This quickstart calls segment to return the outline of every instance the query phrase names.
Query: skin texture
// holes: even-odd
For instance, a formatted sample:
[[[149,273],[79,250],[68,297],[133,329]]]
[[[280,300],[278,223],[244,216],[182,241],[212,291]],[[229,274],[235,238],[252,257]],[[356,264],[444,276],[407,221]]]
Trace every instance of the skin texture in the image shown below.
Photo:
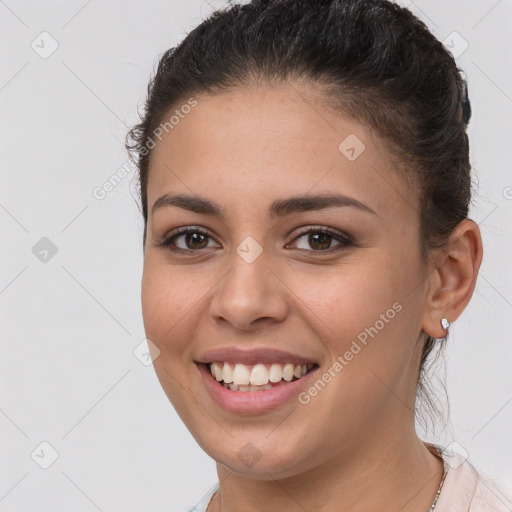
[[[142,308],[147,337],[161,350],[153,364],[164,391],[200,446],[216,461],[221,487],[210,506],[209,511],[260,511],[263,502],[267,512],[301,510],[328,511],[342,502],[344,511],[428,511],[442,476],[442,462],[428,450],[415,433],[413,415],[417,379],[424,333],[440,338],[446,335],[439,322],[444,315],[452,322],[460,315],[472,295],[483,251],[478,226],[468,219],[460,223],[446,247],[431,253],[428,263],[420,256],[418,194],[398,173],[382,139],[362,124],[321,107],[319,94],[298,83],[269,87],[242,88],[216,95],[196,95],[198,105],[158,143],[153,153],[148,186],[149,213],[142,285]],[[293,399],[273,410],[256,415],[242,415],[224,411],[210,398],[194,362],[208,349],[237,345],[246,348],[271,347],[301,355],[319,364],[319,374],[325,372],[363,330],[373,325],[397,302],[402,308],[306,406]],[[293,213],[282,217],[269,217],[268,208],[275,199],[338,192],[367,204],[375,214],[348,206]],[[167,193],[201,196],[219,205],[223,218],[168,205],[150,213],[155,200]],[[181,226],[200,226],[211,234],[204,249],[187,248],[185,235],[173,240],[184,249],[179,253],[158,244]],[[332,237],[332,249],[323,252],[296,231],[303,226],[330,228],[350,236],[355,245],[345,246]],[[248,263],[236,253],[236,247],[250,235],[264,250],[254,262]],[[351,133],[365,143],[365,150],[352,162],[337,147]],[[236,455],[250,441],[261,456],[255,465],[249,467]]]

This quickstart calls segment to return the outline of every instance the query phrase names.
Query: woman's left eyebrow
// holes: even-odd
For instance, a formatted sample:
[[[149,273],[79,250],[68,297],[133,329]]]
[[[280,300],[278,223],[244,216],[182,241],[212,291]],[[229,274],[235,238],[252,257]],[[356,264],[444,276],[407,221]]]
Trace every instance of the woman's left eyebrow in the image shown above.
[[[294,213],[318,210],[335,207],[353,207],[368,213],[378,215],[376,212],[363,202],[352,197],[339,194],[319,194],[317,195],[304,195],[294,196],[284,199],[275,200],[271,205],[269,209],[269,215],[271,218],[276,217],[283,217]],[[194,195],[180,194],[173,194],[167,193],[156,200],[152,208],[152,214],[158,209],[167,206],[174,206],[191,211],[196,213],[216,216],[220,218],[224,217],[224,209],[209,199]]]
[[[322,194],[318,195],[302,195],[274,201],[269,210],[270,217],[282,217],[294,213],[308,211],[318,210],[335,207],[353,207],[378,216],[376,212],[363,202],[352,197],[339,194]]]

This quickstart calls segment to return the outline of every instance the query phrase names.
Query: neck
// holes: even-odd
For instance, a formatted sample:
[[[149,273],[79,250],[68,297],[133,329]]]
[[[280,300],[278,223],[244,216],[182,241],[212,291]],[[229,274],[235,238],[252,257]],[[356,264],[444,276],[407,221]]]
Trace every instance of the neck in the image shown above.
[[[342,502],[344,512],[368,511],[383,512],[428,512],[440,483],[444,470],[442,459],[431,453],[412,428],[408,436],[397,430],[403,437],[381,436],[380,441],[366,444],[365,449],[358,448],[351,454],[340,454],[320,467],[291,477],[274,478],[268,473],[268,479],[257,479],[233,472],[221,463],[217,465],[220,487],[207,512],[233,512],[243,510],[247,512],[260,512],[263,500],[266,512],[283,512],[301,510],[314,510],[318,512],[337,510]]]

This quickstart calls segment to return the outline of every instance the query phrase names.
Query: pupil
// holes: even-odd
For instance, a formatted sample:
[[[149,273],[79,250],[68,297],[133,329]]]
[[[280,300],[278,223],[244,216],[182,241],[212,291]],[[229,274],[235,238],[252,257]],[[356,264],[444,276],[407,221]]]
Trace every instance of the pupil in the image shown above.
[[[314,233],[309,236],[309,242],[312,248],[319,249],[328,249],[330,245],[331,239],[331,235],[323,233]]]
[[[190,233],[186,235],[186,240],[187,246],[191,247],[192,248],[202,248],[206,246],[204,242],[206,241],[206,237],[204,234],[198,233]]]

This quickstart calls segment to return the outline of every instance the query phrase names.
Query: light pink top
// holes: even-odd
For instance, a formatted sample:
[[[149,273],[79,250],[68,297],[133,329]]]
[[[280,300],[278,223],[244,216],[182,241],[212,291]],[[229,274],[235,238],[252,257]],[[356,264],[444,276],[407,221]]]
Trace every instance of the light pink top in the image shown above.
[[[492,482],[486,479],[476,471],[472,464],[460,454],[443,450],[441,454],[445,462],[446,475],[434,512],[512,512],[512,501],[510,497],[506,497]]]

